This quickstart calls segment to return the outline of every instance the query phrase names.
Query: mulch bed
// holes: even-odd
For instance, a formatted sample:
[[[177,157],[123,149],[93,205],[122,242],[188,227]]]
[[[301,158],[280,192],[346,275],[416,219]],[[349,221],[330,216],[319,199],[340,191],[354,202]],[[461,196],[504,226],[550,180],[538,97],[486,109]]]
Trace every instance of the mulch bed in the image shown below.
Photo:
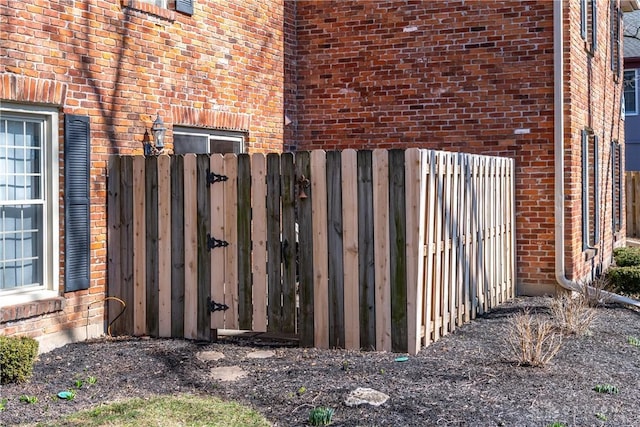
[[[640,337],[640,313],[634,309],[617,306],[598,308],[598,316],[585,336],[568,338],[558,355],[544,368],[520,367],[505,357],[504,328],[509,317],[527,307],[544,313],[549,302],[543,298],[519,298],[462,327],[403,362],[395,361],[399,354],[334,350],[303,349],[260,337],[244,338],[235,337],[221,338],[219,342],[202,344],[183,340],[157,339],[105,339],[68,345],[40,356],[32,379],[26,384],[0,386],[0,398],[10,399],[0,414],[0,424],[9,426],[55,420],[75,411],[126,398],[181,393],[216,396],[252,406],[277,426],[304,426],[311,409],[317,405],[335,408],[334,426],[547,426],[557,422],[570,426],[640,426],[640,349],[628,343],[628,336]],[[369,387],[390,395],[390,399],[380,407],[369,406],[349,407],[344,404],[345,395],[358,387]],[[237,365],[249,373],[247,377],[234,382],[220,382],[209,377],[211,367]],[[96,384],[83,386],[72,401],[63,401],[54,396],[60,391],[72,388],[76,379],[86,379],[89,375],[97,378]],[[217,361],[202,361],[196,357],[199,351],[223,352],[225,357]],[[257,349],[275,350],[275,356],[267,359],[250,359],[245,355]],[[599,384],[610,384],[620,389],[618,394],[598,393],[592,389]],[[36,404],[20,403],[19,395],[38,396]]]

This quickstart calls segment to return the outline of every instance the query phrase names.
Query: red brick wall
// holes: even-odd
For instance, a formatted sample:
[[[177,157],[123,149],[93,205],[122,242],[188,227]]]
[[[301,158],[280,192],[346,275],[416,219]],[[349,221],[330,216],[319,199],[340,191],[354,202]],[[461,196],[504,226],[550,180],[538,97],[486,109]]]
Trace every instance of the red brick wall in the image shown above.
[[[565,75],[569,75],[565,96],[565,112],[566,116],[565,137],[566,186],[569,192],[566,202],[566,238],[568,250],[566,254],[567,274],[575,278],[589,277],[592,267],[600,269],[607,267],[611,261],[612,247],[624,244],[624,214],[622,231],[616,235],[612,228],[612,181],[611,142],[615,140],[624,143],[624,123],[621,119],[622,75],[618,81],[611,69],[610,24],[610,2],[599,0],[598,5],[598,46],[592,56],[587,51],[587,47],[580,34],[579,1],[571,2],[565,9],[565,26],[569,29],[565,34],[565,41],[571,47],[570,52],[565,61]],[[585,253],[582,249],[582,185],[580,172],[582,168],[581,145],[581,131],[589,127],[599,138],[599,188],[601,201],[600,214],[601,244],[596,245],[596,253]]]
[[[555,292],[554,263],[554,172],[553,1],[336,1],[296,1],[297,35],[297,97],[286,102],[297,102],[297,142],[301,149],[385,148],[420,147],[506,156],[516,158],[516,173],[518,285],[521,293]],[[568,199],[573,201],[568,210],[571,240],[568,246],[569,257],[580,264],[579,273],[584,273],[582,246],[575,241],[580,222],[574,205],[580,203],[575,179],[568,182]],[[600,0],[600,50],[606,53],[608,42],[608,1]],[[591,82],[603,99],[615,89],[604,68]],[[567,66],[568,87],[585,86],[583,76],[570,74]],[[571,31],[576,33],[576,9],[580,2],[571,2]],[[610,105],[597,104],[598,119],[612,112]],[[585,108],[567,98],[569,116]],[[573,178],[581,176],[573,156],[570,173]],[[596,125],[603,130],[617,121],[600,121]],[[607,62],[598,58],[598,67]],[[575,149],[572,136],[569,149]]]
[[[102,300],[106,284],[106,170],[108,155],[114,153],[142,153],[143,136],[159,111],[168,128],[166,148],[171,149],[172,125],[196,125],[245,131],[249,151],[283,151],[283,89],[284,71],[283,0],[244,0],[240,2],[196,0],[194,15],[188,16],[173,10],[174,1],[170,1],[167,10],[132,0],[86,0],[71,2],[59,0],[33,0],[28,2],[0,2],[0,99],[26,103],[42,103],[59,106],[61,122],[64,114],[89,115],[91,124],[92,272],[90,290],[66,295],[66,303],[49,314],[33,309],[37,314],[26,321],[9,320],[17,310],[6,308],[6,322],[0,321],[0,334],[26,333],[35,336],[50,332],[48,328],[65,329],[103,321],[102,303],[93,305],[87,322],[87,305]],[[60,124],[59,135],[63,150],[63,130]],[[61,167],[61,194],[63,172]]]

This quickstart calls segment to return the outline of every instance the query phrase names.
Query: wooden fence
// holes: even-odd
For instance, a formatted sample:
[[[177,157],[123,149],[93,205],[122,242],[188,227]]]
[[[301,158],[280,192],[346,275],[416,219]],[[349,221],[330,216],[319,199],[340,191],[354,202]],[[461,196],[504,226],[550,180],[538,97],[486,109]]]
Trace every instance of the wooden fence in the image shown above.
[[[108,306],[113,333],[209,340],[211,331],[222,328],[296,333],[302,346],[358,348],[414,353],[466,321],[513,296],[515,279],[514,208],[514,161],[502,158],[412,149],[332,152],[318,151],[279,154],[197,155],[148,157],[116,156],[110,160],[108,182],[108,294],[126,300],[127,310],[119,316],[118,304]]]
[[[626,210],[626,233],[627,237],[640,238],[640,172],[636,171],[627,171],[625,174],[626,185],[625,186]]]

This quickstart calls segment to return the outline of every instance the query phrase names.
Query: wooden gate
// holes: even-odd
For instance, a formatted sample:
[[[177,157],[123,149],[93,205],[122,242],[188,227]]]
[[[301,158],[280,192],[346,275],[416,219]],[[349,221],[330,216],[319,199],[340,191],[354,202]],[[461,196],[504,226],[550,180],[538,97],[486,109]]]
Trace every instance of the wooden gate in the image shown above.
[[[125,300],[128,308],[119,318],[119,306],[108,306],[112,333],[209,340],[213,329],[239,329],[297,334],[302,346],[357,348],[414,352],[486,309],[513,296],[514,277],[513,160],[413,149],[329,152],[319,151],[278,154],[200,155],[146,157],[117,155],[110,160],[108,183],[108,294]]]

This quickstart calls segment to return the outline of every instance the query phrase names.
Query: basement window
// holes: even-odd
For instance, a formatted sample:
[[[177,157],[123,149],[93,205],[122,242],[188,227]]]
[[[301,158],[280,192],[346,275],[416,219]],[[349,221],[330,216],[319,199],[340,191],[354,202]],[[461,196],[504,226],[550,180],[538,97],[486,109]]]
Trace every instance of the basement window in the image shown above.
[[[593,133],[589,128],[582,131],[582,220],[583,250],[595,249],[600,240],[599,217],[599,187],[598,164],[598,136]]]
[[[234,153],[238,154],[244,152],[244,145],[245,135],[241,132],[228,131],[212,129],[182,127],[174,126],[173,131],[174,154],[179,154],[196,153],[194,154],[229,153]]]
[[[588,53],[593,56],[597,48],[597,24],[598,20],[597,15],[597,0],[580,0],[581,26],[581,36],[585,43],[585,47]]]

